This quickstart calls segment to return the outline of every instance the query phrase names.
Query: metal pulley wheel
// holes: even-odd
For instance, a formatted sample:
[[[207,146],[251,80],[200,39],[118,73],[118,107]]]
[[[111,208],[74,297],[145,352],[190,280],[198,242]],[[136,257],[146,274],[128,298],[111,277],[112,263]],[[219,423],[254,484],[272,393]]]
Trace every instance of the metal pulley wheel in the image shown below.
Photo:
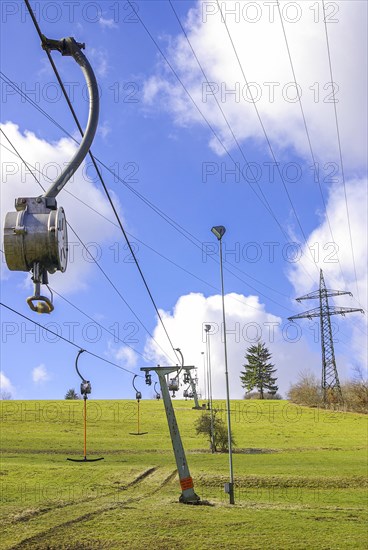
[[[137,401],[140,401],[142,398],[142,393],[138,391],[136,393],[136,397]]]
[[[86,399],[87,397],[88,396],[86,395],[91,394],[92,389],[90,381],[84,380],[81,383],[80,387],[81,395],[85,396]]]
[[[15,204],[16,212],[10,212],[6,214],[4,228],[4,249],[6,262],[9,269],[13,271],[32,271],[36,262],[45,270],[51,274],[57,271],[65,272],[67,265],[68,248],[67,241],[67,227],[65,215],[63,208],[55,208],[50,209],[47,205],[47,199],[43,197],[36,198],[18,198]]]

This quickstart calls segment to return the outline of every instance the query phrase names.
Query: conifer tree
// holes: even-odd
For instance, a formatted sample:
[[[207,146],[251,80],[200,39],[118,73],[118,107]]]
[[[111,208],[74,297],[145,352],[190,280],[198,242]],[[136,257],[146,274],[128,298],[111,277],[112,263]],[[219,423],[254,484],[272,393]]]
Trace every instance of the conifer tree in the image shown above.
[[[80,399],[80,397],[75,390],[76,389],[70,388],[65,395],[64,399],[69,400],[76,400]]]
[[[258,343],[249,347],[245,356],[246,362],[243,366],[245,370],[240,377],[243,389],[244,387],[248,393],[249,392],[256,388],[260,395],[260,399],[264,399],[264,394],[266,390],[270,395],[275,395],[279,387],[276,385],[277,377],[273,376],[276,370],[271,362],[271,354],[264,343],[258,340]]]

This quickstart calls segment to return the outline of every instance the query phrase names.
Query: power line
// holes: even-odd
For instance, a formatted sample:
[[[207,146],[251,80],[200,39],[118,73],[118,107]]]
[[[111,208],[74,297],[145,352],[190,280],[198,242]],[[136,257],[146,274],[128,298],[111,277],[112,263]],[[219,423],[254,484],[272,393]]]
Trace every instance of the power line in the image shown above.
[[[15,314],[32,323],[49,333],[57,337],[73,346],[78,349],[83,349],[79,345],[75,343],[61,335],[57,333],[28,317],[12,308],[4,303],[0,302],[0,306],[4,307]],[[102,361],[128,373],[133,375],[137,374],[132,371],[114,363],[90,351],[83,348],[85,352],[92,356],[101,360]],[[136,376],[141,376],[140,374]]]
[[[278,163],[269,138],[268,136],[257,106],[250,91],[252,102],[254,106],[256,113],[269,148],[271,155],[273,159],[281,181],[286,194],[292,209],[307,248],[309,250],[308,242],[302,226],[289,193],[283,176]],[[237,60],[246,85],[249,91],[250,90],[243,66],[237,51],[228,27],[220,5],[219,0],[216,0],[221,14],[221,18],[226,30],[235,55]],[[314,266],[318,269],[313,259],[312,257],[312,262]]]
[[[91,151],[89,151],[89,155],[102,185],[105,193],[130,251],[143,282],[147,292],[156,312],[156,313],[172,349],[179,360],[177,353],[169,335],[160,313],[139,263],[123,226],[117,211],[107,188],[101,174],[93,155]],[[76,114],[54,62],[48,49],[45,48],[47,55],[68,105],[80,133],[83,137],[83,131]],[[38,34],[43,45],[45,41],[45,38],[41,31],[33,12],[29,0],[24,0]]]
[[[130,0],[128,2],[131,6],[146,32],[155,45],[158,50],[185,91],[196,109],[199,113],[219,143],[237,168],[237,164],[236,162],[217,134],[208,120],[199,108],[189,91],[172,65],[147,27],[137,11],[134,8]],[[292,202],[276,159],[274,157],[274,160],[283,183],[286,192],[299,225],[308,249],[309,251],[307,240]],[[266,205],[266,208],[272,216],[281,230],[285,238],[288,239],[288,235],[282,227],[273,213],[271,208],[271,212]],[[252,186],[251,188],[262,203],[265,206],[262,200],[258,195]],[[266,133],[266,138],[273,154],[273,151],[269,142],[267,134]],[[313,279],[310,274],[306,272],[311,279],[313,282]],[[257,107],[253,101],[257,111],[258,113]]]
[[[123,340],[115,333],[111,331],[77,306],[72,302],[70,301],[64,296],[58,292],[53,288],[49,286],[49,288],[52,292],[58,296],[76,310],[94,323],[117,340],[121,342],[126,346],[139,355],[146,361],[148,362],[152,359],[146,357],[144,354],[134,348],[129,344]]]
[[[125,299],[119,290],[96,259],[90,252],[87,247],[70,224],[71,223],[67,222],[69,228],[75,236],[82,246],[94,263],[95,263],[106,279],[113,288],[123,302],[134,316],[150,337],[154,341],[158,347],[170,361],[169,357],[138,316],[133,309]],[[45,190],[41,184],[37,177],[30,168],[30,167],[24,159],[19,153],[11,141],[2,129],[0,128],[1,133],[2,133],[26,167],[42,190]]]
[[[277,4],[279,13],[280,20],[285,41],[287,51],[295,84],[297,93],[298,101],[300,108],[307,139],[310,152],[314,168],[316,165],[315,156],[313,150],[310,136],[307,124],[302,101],[301,96],[298,92],[296,75],[288,41],[286,34],[283,18],[281,12],[280,4],[278,0],[277,0]],[[320,180],[319,174],[319,170],[317,168],[316,174],[319,188],[325,213],[331,236],[334,243],[335,241],[329,217],[325,200]],[[346,281],[342,271],[341,263],[338,258],[338,260],[341,274],[346,286]]]
[[[239,142],[231,126],[219,101],[215,94],[213,97],[219,109],[230,132],[247,166],[247,169],[249,169],[256,184],[265,202],[264,206],[266,207],[271,215],[279,226],[286,239],[288,237],[286,233],[281,225],[278,221],[274,213],[272,208],[258,183],[251,167],[245,155],[244,151]],[[197,63],[205,79],[209,87],[210,85],[209,80],[197,55],[177,13],[171,0],[168,1],[183,33]],[[261,201],[260,198],[252,187],[250,182],[248,182],[252,190]]]
[[[195,107],[215,137],[234,164],[237,168],[237,164],[228,150],[218,136],[212,126],[197,105],[189,91],[172,65],[143,21],[138,12],[135,11],[133,6],[129,0],[128,1],[140,22],[147,33],[179,82]],[[285,190],[298,223],[308,250],[311,254],[305,234],[292,202],[283,177],[275,157],[270,143],[267,134],[265,133],[272,155],[273,153],[274,160]],[[266,208],[275,220],[285,238],[288,239],[288,235],[284,230],[273,213],[271,208],[271,212],[266,205]],[[303,269],[312,281],[314,282],[313,278],[302,264]],[[262,203],[265,207],[265,205],[252,186],[251,188]],[[313,260],[307,255],[305,256],[317,267]],[[254,101],[253,102],[259,118],[259,113]],[[264,128],[262,120],[260,119],[263,128]]]
[[[131,346],[123,340],[113,332],[97,321],[91,316],[86,313],[72,302],[71,302],[64,296],[48,285],[49,291],[58,296],[76,310],[83,315],[89,319],[117,340],[121,342],[126,346],[139,355],[143,357],[146,361],[150,361],[150,358],[148,358],[142,353]],[[5,254],[1,248],[0,251],[3,254]]]
[[[332,65],[329,41],[327,28],[325,8],[324,0],[322,0],[323,11],[324,15],[324,22],[329,66],[331,82],[333,89],[333,94],[334,100],[333,100],[335,120],[339,153],[342,177],[345,203],[346,207],[349,235],[352,255],[355,279],[356,283],[358,302],[360,302],[360,297],[358,285],[358,281],[356,267],[352,236],[350,219],[346,187],[344,166],[342,153],[341,140],[340,135],[338,118],[337,111],[337,104],[335,96],[333,75],[332,70]]]

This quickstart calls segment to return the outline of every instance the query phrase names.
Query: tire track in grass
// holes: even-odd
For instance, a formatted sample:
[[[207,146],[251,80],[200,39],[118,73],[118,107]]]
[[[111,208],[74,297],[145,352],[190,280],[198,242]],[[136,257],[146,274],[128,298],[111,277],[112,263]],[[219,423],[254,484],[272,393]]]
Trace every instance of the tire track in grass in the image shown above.
[[[151,497],[172,481],[177,476],[177,470],[175,469],[166,477],[156,489],[151,490],[140,496],[130,497],[125,500],[101,506],[95,510],[78,516],[72,519],[60,523],[42,531],[36,535],[23,539],[15,545],[8,547],[8,550],[21,550],[27,548],[40,548],[39,544],[46,543],[49,536],[55,533],[59,530],[91,519],[95,517],[115,509],[128,507],[129,504],[136,503]],[[156,472],[160,467],[153,467],[146,470],[127,485],[118,490],[127,490],[138,485],[144,480]],[[95,499],[106,497],[116,493],[114,490],[114,493],[107,493]],[[86,501],[82,501],[74,506],[79,506]],[[48,512],[54,511],[59,507],[57,506]]]
[[[75,524],[85,521],[109,511],[119,508],[123,508],[132,503],[138,502],[147,498],[151,497],[153,492],[155,492],[170,481],[176,475],[176,470],[165,479],[158,489],[152,490],[140,496],[126,498],[126,499],[100,506],[95,510],[81,514],[74,518],[60,522],[55,525],[44,530],[35,535],[23,539],[12,546],[8,546],[8,550],[19,550],[27,547],[32,548],[40,548],[37,545],[62,528],[67,528]],[[65,508],[71,506],[75,506],[79,508],[91,500],[91,498],[87,498],[75,503],[60,504],[50,508],[45,508],[41,509],[39,514],[33,514],[26,518],[19,518],[19,521],[29,521],[54,512],[61,508]],[[142,482],[157,471],[160,467],[151,467],[139,475],[125,486],[118,488],[119,492],[135,488]],[[116,489],[112,492],[107,493],[98,496],[93,499],[93,503],[103,498],[106,498],[112,495],[117,495]]]
[[[78,517],[61,523],[45,530],[38,534],[24,539],[15,545],[9,547],[9,550],[22,550],[26,548],[41,548],[39,544],[46,541],[49,537],[51,535],[55,533],[61,528],[67,528],[78,523],[89,520],[104,513],[115,509],[121,507],[125,504],[129,504],[130,501],[135,499],[127,499],[127,501],[123,503],[116,503],[104,506],[92,512],[89,512]]]

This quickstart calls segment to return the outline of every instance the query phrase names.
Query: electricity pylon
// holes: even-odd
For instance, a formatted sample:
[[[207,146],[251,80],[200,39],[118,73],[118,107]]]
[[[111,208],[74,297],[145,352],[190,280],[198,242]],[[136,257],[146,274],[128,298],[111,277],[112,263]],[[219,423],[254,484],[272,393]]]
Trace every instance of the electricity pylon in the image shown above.
[[[333,296],[348,295],[352,296],[351,292],[326,289],[322,268],[320,271],[320,282],[319,289],[296,299],[299,302],[310,299],[319,299],[319,307],[313,309],[287,318],[292,321],[296,319],[319,317],[320,319],[322,358],[322,380],[321,385],[323,393],[324,402],[333,401],[343,401],[341,389],[336,364],[331,325],[330,315],[345,315],[346,313],[359,312],[364,313],[364,309],[342,307],[338,307],[329,305],[328,298]]]

